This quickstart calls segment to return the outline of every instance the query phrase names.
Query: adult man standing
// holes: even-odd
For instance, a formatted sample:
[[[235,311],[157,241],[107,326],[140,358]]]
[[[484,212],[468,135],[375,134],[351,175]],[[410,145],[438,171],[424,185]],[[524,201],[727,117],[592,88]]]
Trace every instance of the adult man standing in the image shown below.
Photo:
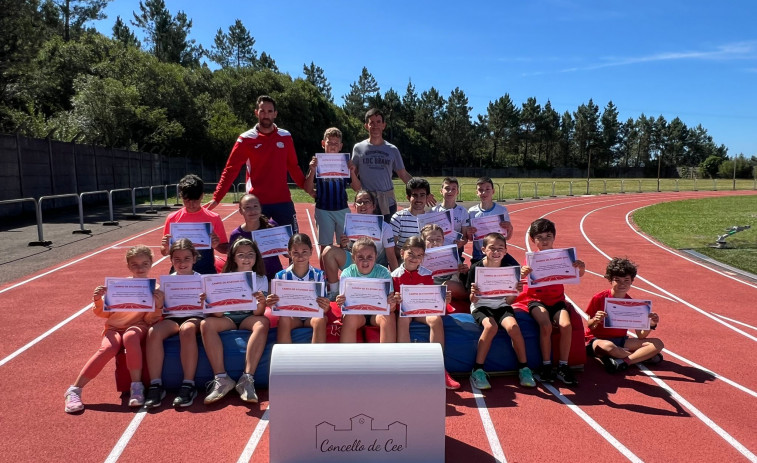
[[[240,135],[231,152],[211,201],[205,206],[211,210],[221,201],[232,185],[242,166],[246,165],[246,191],[257,196],[262,206],[263,214],[274,220],[280,225],[292,225],[294,234],[298,232],[295,211],[287,182],[287,171],[299,188],[304,188],[305,178],[299,166],[291,135],[288,131],[278,128],[274,123],[277,113],[275,101],[272,97],[266,95],[257,97],[255,114],[259,122],[255,127]]]
[[[385,222],[389,223],[393,214],[397,211],[397,207],[392,180],[393,170],[403,182],[407,183],[413,176],[407,171],[399,151],[393,144],[386,142],[383,138],[383,132],[386,126],[382,112],[375,108],[367,110],[365,117],[365,127],[369,133],[369,138],[358,143],[354,146],[351,158],[363,188],[374,193],[378,201],[378,206],[384,218]],[[430,194],[427,203],[432,206],[437,202]]]

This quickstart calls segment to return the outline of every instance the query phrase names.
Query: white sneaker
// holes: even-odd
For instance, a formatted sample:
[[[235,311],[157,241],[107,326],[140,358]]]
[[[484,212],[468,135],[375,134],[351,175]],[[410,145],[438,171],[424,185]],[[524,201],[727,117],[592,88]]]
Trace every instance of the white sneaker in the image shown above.
[[[207,388],[208,394],[204,400],[205,405],[214,403],[221,399],[233,389],[236,383],[228,376],[222,377],[215,377],[212,381],[207,384]]]
[[[254,403],[258,403],[258,398],[254,386],[254,378],[252,374],[243,373],[236,385],[236,389],[240,396],[243,401]]]

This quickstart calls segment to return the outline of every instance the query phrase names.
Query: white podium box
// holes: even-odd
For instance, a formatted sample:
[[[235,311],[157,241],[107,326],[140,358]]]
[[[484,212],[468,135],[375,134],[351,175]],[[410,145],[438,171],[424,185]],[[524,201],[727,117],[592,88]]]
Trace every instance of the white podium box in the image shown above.
[[[405,344],[314,344],[274,345],[271,358],[269,386],[270,410],[270,461],[275,463],[308,462],[443,462],[445,445],[445,391],[443,354],[439,344],[409,343]]]

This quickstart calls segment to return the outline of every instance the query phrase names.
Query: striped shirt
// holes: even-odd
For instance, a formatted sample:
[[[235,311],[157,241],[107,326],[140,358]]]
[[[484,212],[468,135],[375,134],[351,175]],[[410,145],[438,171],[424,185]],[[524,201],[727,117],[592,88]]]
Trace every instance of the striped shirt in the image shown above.
[[[411,213],[409,209],[404,209],[396,212],[391,219],[391,225],[396,239],[395,246],[402,247],[407,239],[420,234],[419,226],[417,218],[413,215]]]
[[[327,211],[339,211],[348,208],[348,203],[347,186],[351,183],[351,179],[340,178],[336,179],[322,178],[315,178],[315,185],[316,194],[315,203],[315,208]]]
[[[276,274],[275,279],[294,281],[307,281],[322,282],[324,283],[323,287],[325,292],[325,278],[323,270],[314,268],[311,264],[308,269],[308,270],[304,276],[300,277],[294,273],[293,264],[288,267],[280,271]]]

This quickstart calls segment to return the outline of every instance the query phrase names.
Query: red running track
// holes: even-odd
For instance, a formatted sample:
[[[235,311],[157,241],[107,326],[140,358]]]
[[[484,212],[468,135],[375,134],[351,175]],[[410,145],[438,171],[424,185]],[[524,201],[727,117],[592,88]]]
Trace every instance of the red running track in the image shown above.
[[[493,377],[492,389],[481,395],[464,380],[461,391],[447,391],[446,461],[647,461],[757,461],[757,376],[754,349],[757,339],[756,286],[694,262],[680,253],[658,245],[636,232],[628,215],[635,209],[664,201],[735,194],[752,195],[757,211],[757,195],[751,192],[693,192],[559,198],[523,203],[507,203],[516,232],[509,251],[521,262],[528,247],[524,232],[531,221],[544,215],[557,223],[557,247],[574,247],[588,268],[580,285],[566,287],[567,294],[578,307],[584,307],[592,295],[608,286],[601,276],[609,256],[628,256],[640,265],[632,295],[651,299],[662,320],[655,334],[666,343],[666,361],[649,369],[633,367],[625,376],[608,375],[592,360],[578,376],[579,387],[543,386],[528,390],[517,386],[514,377]],[[205,407],[200,400],[184,411],[170,408],[171,394],[160,409],[146,413],[127,408],[115,388],[111,365],[84,389],[85,412],[71,417],[63,412],[63,393],[98,345],[103,322],[86,311],[93,288],[107,276],[125,275],[124,248],[138,243],[159,246],[161,227],[1,287],[6,306],[0,326],[0,386],[5,393],[0,401],[0,453],[5,461],[170,461],[268,461],[267,401],[267,391],[261,391],[261,404],[250,407],[233,394],[213,407]],[[311,233],[312,205],[297,205],[300,229]],[[241,222],[230,204],[218,206],[229,231]],[[152,275],[166,274],[169,264],[164,260],[157,263]],[[337,394],[327,400],[338,403]]]

